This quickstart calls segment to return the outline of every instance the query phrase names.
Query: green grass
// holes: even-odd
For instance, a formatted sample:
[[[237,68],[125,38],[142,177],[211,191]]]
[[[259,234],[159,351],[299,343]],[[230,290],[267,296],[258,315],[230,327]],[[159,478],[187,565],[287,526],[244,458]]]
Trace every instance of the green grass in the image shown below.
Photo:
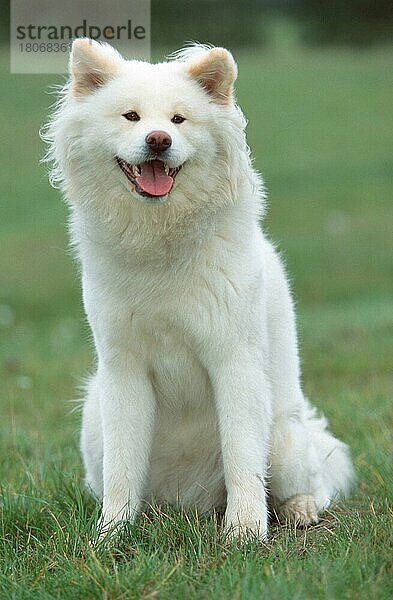
[[[263,171],[269,192],[269,212],[264,226],[283,251],[297,298],[305,390],[315,404],[325,411],[335,432],[351,445],[359,482],[351,501],[332,508],[317,527],[302,532],[273,525],[268,545],[252,543],[243,548],[224,546],[215,518],[181,514],[174,509],[152,510],[127,532],[112,550],[89,547],[99,507],[84,495],[78,444],[79,415],[72,400],[78,396],[78,383],[92,366],[92,353],[81,307],[77,272],[68,253],[65,229],[66,212],[57,192],[50,189],[38,160],[43,150],[37,134],[53,99],[44,90],[60,78],[5,75],[2,81],[0,221],[0,364],[2,381],[0,424],[1,497],[0,504],[0,598],[69,599],[189,598],[240,599],[389,598],[393,596],[393,468],[392,353],[393,221],[392,188],[393,125],[392,98],[393,50],[384,48],[362,53],[291,50],[239,55],[240,72],[238,97],[250,121],[248,134],[257,167]]]

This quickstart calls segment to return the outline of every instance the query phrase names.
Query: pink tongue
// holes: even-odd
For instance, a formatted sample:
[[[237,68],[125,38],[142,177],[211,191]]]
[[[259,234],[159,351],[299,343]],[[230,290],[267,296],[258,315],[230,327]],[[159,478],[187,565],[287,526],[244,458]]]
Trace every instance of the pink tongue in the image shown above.
[[[141,175],[136,178],[136,181],[140,188],[151,196],[163,196],[169,193],[172,188],[174,182],[173,178],[165,173],[164,164],[162,161],[156,160],[140,163]]]

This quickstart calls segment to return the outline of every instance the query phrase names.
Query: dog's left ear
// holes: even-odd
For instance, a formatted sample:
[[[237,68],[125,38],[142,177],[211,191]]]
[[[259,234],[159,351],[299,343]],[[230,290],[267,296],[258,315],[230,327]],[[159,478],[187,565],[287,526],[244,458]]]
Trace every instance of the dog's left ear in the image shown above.
[[[217,103],[225,105],[231,103],[233,92],[233,85],[237,77],[237,67],[232,55],[230,52],[223,48],[213,48],[191,60],[191,63],[188,67],[188,73],[190,77],[196,80]]]

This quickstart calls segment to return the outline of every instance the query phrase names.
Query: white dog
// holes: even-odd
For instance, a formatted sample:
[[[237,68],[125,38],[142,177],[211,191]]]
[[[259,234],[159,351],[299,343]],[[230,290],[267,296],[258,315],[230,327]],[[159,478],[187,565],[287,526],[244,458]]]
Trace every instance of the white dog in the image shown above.
[[[245,120],[232,95],[238,68],[228,50],[196,46],[178,53],[172,61],[156,64],[125,60],[111,47],[84,39],[74,41],[70,64],[71,76],[45,134],[51,146],[47,158],[54,162],[52,181],[60,183],[71,208],[71,238],[81,263],[84,305],[94,338],[98,362],[96,374],[90,380],[84,406],[81,444],[88,486],[103,501],[102,528],[135,518],[145,500],[167,501],[203,511],[225,507],[225,526],[234,536],[250,532],[265,539],[268,526],[268,504],[281,518],[305,525],[316,522],[318,514],[338,495],[348,492],[353,470],[346,446],[328,433],[326,419],[317,417],[301,390],[294,312],[287,279],[279,257],[258,226],[264,201],[261,180],[252,168],[245,136]]]

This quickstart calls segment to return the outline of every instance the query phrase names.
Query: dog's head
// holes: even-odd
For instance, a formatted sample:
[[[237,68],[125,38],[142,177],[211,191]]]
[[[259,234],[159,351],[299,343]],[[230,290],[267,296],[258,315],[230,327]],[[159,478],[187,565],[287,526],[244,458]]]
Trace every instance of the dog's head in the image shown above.
[[[238,149],[247,155],[244,137],[244,117],[234,102],[233,87],[237,74],[237,68],[231,54],[226,49],[197,46],[181,51],[170,61],[157,64],[124,60],[111,46],[84,39],[74,41],[70,61],[70,80],[58,110],[50,124],[48,138],[52,145],[51,157],[57,165],[53,176],[70,187],[69,180],[77,180],[94,191],[95,195],[107,192],[135,202],[160,203],[175,196],[189,198],[197,191],[201,198],[221,191],[236,179],[232,171]]]

